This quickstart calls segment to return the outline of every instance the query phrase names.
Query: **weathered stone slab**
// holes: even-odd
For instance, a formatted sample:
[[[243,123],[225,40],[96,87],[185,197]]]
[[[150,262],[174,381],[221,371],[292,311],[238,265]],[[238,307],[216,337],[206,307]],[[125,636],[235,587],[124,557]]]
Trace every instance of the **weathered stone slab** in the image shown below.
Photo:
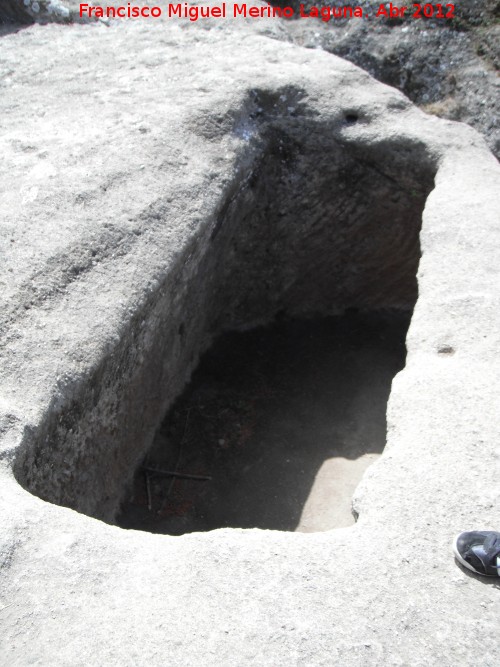
[[[468,127],[425,116],[396,91],[375,82],[361,70],[327,53],[295,47],[256,33],[281,29],[272,23],[213,23],[211,31],[181,22],[150,21],[111,25],[32,27],[1,39],[1,104],[2,322],[0,518],[2,662],[11,665],[235,665],[498,664],[498,599],[495,588],[463,573],[451,559],[450,540],[461,529],[495,526],[498,516],[498,265],[497,231],[500,170],[481,137]],[[123,491],[168,405],[182,389],[199,356],[219,330],[267,321],[276,313],[340,312],[346,307],[413,307],[421,220],[418,298],[409,334],[407,366],[394,381],[388,412],[388,447],[360,484],[353,503],[360,520],[353,528],[309,535],[252,530],[223,530],[174,538],[125,531],[96,519],[112,522]]]

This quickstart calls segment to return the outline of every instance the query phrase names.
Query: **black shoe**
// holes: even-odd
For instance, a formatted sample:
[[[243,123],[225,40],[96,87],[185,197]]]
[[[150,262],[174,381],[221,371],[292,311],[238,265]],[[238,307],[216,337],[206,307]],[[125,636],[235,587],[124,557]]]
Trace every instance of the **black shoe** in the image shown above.
[[[489,576],[500,577],[500,533],[492,531],[472,531],[459,534],[455,539],[453,546],[455,556],[462,565],[476,573],[485,576]]]

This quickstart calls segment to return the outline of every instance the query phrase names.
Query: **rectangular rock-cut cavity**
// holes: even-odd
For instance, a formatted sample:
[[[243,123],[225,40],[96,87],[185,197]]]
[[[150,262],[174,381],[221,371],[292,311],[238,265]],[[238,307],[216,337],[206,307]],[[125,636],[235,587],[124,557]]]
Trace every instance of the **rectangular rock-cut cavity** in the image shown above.
[[[434,166],[422,143],[402,137],[365,141],[352,127],[371,121],[365,114],[348,108],[324,123],[311,113],[301,91],[288,90],[275,93],[253,91],[244,114],[233,130],[241,145],[232,182],[220,196],[218,207],[192,225],[189,239],[152,285],[144,285],[144,297],[106,357],[79,379],[68,395],[53,401],[42,422],[27,434],[13,469],[21,485],[43,498],[115,524],[124,499],[129,498],[135,477],[162,421],[187,384],[201,356],[222,332],[251,329],[281,319],[268,340],[262,329],[250,334],[246,344],[264,350],[285,330],[299,345],[291,360],[282,359],[276,386],[263,373],[261,386],[254,370],[242,370],[241,383],[253,382],[237,416],[233,405],[239,390],[231,388],[226,404],[218,397],[183,396],[156,439],[172,438],[158,461],[151,457],[151,467],[176,466],[180,442],[183,448],[176,471],[213,478],[197,481],[206,494],[218,495],[217,467],[204,464],[207,445],[215,448],[210,456],[241,456],[234,466],[248,467],[249,485],[256,476],[255,464],[245,457],[262,442],[273,442],[281,469],[269,469],[268,492],[274,480],[282,503],[290,504],[280,519],[272,518],[262,509],[254,508],[263,520],[241,514],[207,518],[206,528],[222,524],[273,527],[315,529],[314,519],[307,518],[306,495],[334,440],[338,458],[350,459],[378,453],[383,445],[383,415],[391,376],[402,366],[405,329],[417,296],[416,273],[420,256],[419,235],[423,205],[433,185]],[[157,519],[172,510],[171,501],[180,487],[177,479],[149,472],[142,499]],[[300,437],[308,452],[296,470],[288,472],[285,440],[297,443],[299,428],[306,429]],[[212,355],[219,365],[238,348],[237,337],[221,339]],[[363,358],[374,376],[353,383],[350,374]],[[284,383],[291,385],[289,408],[296,415],[287,417],[277,398],[285,393]],[[251,410],[266,402],[266,392],[270,392],[264,418],[252,416]],[[313,384],[300,402],[301,375]],[[199,440],[200,461],[181,458],[195,453],[194,433]],[[351,407],[343,411],[348,385],[354,394]],[[317,357],[306,346],[318,334]],[[206,433],[199,431],[199,419],[208,419]],[[221,491],[213,506],[227,506]],[[267,419],[270,430],[265,438],[259,430]],[[367,417],[377,403],[377,413],[371,426]],[[336,435],[329,443],[322,437],[326,431]],[[186,528],[176,524],[171,530],[179,533]],[[284,430],[272,436],[280,421]],[[297,368],[294,355],[306,366]],[[153,528],[149,515],[143,526]],[[305,359],[312,353],[309,372]],[[322,409],[331,421],[323,422]],[[317,389],[313,375],[318,367]],[[210,381],[207,392],[215,392]]]

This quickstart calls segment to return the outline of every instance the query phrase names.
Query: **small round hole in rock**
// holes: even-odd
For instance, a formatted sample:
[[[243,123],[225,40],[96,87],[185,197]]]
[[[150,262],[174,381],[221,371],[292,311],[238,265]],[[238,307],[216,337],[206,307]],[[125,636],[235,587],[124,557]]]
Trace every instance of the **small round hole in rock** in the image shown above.
[[[350,113],[346,113],[344,117],[346,123],[349,124],[354,124],[358,122],[359,118],[358,114],[352,112]]]

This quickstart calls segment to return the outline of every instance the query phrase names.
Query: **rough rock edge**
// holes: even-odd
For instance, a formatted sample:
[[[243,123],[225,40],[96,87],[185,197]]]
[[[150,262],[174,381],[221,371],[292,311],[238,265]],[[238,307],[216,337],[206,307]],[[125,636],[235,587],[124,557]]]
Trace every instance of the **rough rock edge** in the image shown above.
[[[73,20],[72,12],[59,0],[3,0],[0,9],[0,25],[12,23],[29,24],[36,22],[44,24],[49,22],[68,23]]]

